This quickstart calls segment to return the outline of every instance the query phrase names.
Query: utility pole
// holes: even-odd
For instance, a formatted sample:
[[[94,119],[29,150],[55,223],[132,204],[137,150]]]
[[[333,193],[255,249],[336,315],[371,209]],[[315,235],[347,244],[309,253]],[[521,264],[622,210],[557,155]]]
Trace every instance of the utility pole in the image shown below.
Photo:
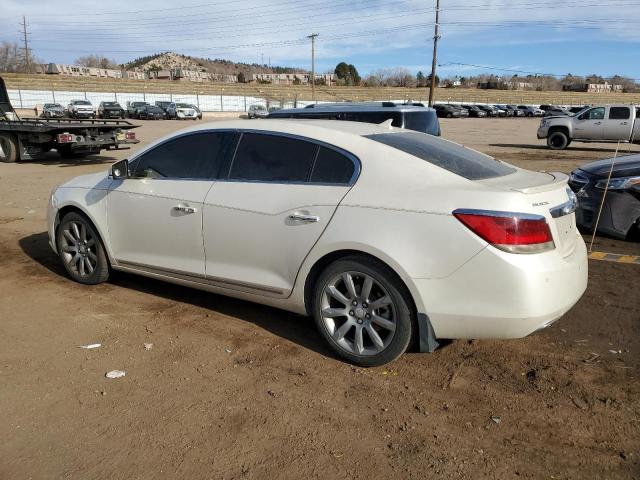
[[[28,45],[28,36],[26,20],[25,16],[23,16],[23,21],[21,25],[22,25],[23,29],[21,33],[23,33],[24,43],[24,53],[27,73],[30,73],[30,63]]]
[[[428,104],[431,108],[433,105],[434,98],[435,80],[436,75],[437,55],[437,47],[438,41],[440,37],[439,32],[439,22],[440,0],[436,0],[435,32],[433,39],[434,40],[433,49],[432,65],[431,74],[429,96],[429,100]]]
[[[311,76],[312,96],[312,100],[315,101],[315,38],[318,37],[318,34],[311,34],[306,38],[310,38],[312,42],[312,71]]]

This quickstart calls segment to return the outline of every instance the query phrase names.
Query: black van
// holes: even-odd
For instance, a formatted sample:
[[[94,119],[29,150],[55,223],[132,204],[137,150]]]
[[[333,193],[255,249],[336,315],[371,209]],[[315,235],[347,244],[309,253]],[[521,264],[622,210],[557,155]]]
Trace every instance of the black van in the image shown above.
[[[439,122],[435,110],[418,104],[397,104],[393,102],[371,102],[353,103],[345,102],[343,103],[311,104],[304,108],[278,110],[269,113],[268,118],[328,119],[361,122],[379,124],[391,119],[392,126],[416,131],[436,136],[441,134]]]

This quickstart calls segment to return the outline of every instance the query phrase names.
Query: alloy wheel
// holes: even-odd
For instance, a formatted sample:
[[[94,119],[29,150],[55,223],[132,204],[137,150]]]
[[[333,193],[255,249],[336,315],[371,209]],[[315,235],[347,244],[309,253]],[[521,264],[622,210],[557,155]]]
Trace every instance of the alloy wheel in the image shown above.
[[[355,271],[348,271],[335,276],[326,285],[321,295],[320,312],[323,324],[334,343],[347,352],[359,356],[369,356],[378,354],[387,348],[392,341],[396,331],[397,323],[397,309],[390,295],[382,283],[370,275]]]
[[[82,278],[88,278],[93,274],[98,265],[98,258],[96,252],[96,240],[91,232],[84,223],[77,221],[71,221],[63,226],[61,242],[60,246],[63,259],[66,263],[68,268],[77,275]]]

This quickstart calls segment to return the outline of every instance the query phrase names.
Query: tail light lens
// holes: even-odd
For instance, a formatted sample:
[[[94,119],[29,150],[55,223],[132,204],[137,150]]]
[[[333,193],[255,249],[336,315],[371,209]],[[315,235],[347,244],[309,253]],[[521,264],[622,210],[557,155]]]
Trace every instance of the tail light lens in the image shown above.
[[[134,140],[136,137],[135,132],[126,132],[125,137],[128,140]]]
[[[455,217],[474,233],[498,249],[513,253],[537,253],[554,249],[555,245],[548,225],[544,216],[530,214],[464,209],[460,209],[453,212]]]
[[[57,137],[57,143],[61,144],[64,143],[69,143],[74,141],[74,137],[72,134],[66,133],[62,133],[64,134],[58,134]]]

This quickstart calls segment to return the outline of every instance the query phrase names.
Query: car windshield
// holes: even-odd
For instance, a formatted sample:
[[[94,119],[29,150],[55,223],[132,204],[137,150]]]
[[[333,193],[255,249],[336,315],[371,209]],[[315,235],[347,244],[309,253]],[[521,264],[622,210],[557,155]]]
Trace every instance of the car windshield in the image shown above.
[[[571,116],[576,116],[581,114],[586,110],[590,108],[589,106],[585,107],[584,107],[579,110],[575,111],[574,113],[570,113]]]
[[[44,107],[47,108],[62,108],[61,105],[53,103],[54,104],[50,103],[51,104],[45,104]]]
[[[84,100],[80,100],[78,101],[74,101],[73,104],[76,105],[91,105],[90,102]]]
[[[425,134],[414,132],[404,132],[402,133],[389,133],[369,135],[365,137],[409,154],[470,180],[479,180],[504,176],[515,172],[514,168],[495,159],[457,144],[440,140]]]
[[[192,108],[191,105],[183,103],[179,103],[175,105],[177,106],[175,107],[180,108]]]
[[[252,107],[256,110],[265,110],[266,108],[262,105],[256,105]]]
[[[103,106],[108,107],[120,107],[120,105],[118,103],[114,102],[103,102]]]
[[[163,112],[161,108],[156,106],[148,106],[147,109],[147,111],[154,113],[159,113]]]

